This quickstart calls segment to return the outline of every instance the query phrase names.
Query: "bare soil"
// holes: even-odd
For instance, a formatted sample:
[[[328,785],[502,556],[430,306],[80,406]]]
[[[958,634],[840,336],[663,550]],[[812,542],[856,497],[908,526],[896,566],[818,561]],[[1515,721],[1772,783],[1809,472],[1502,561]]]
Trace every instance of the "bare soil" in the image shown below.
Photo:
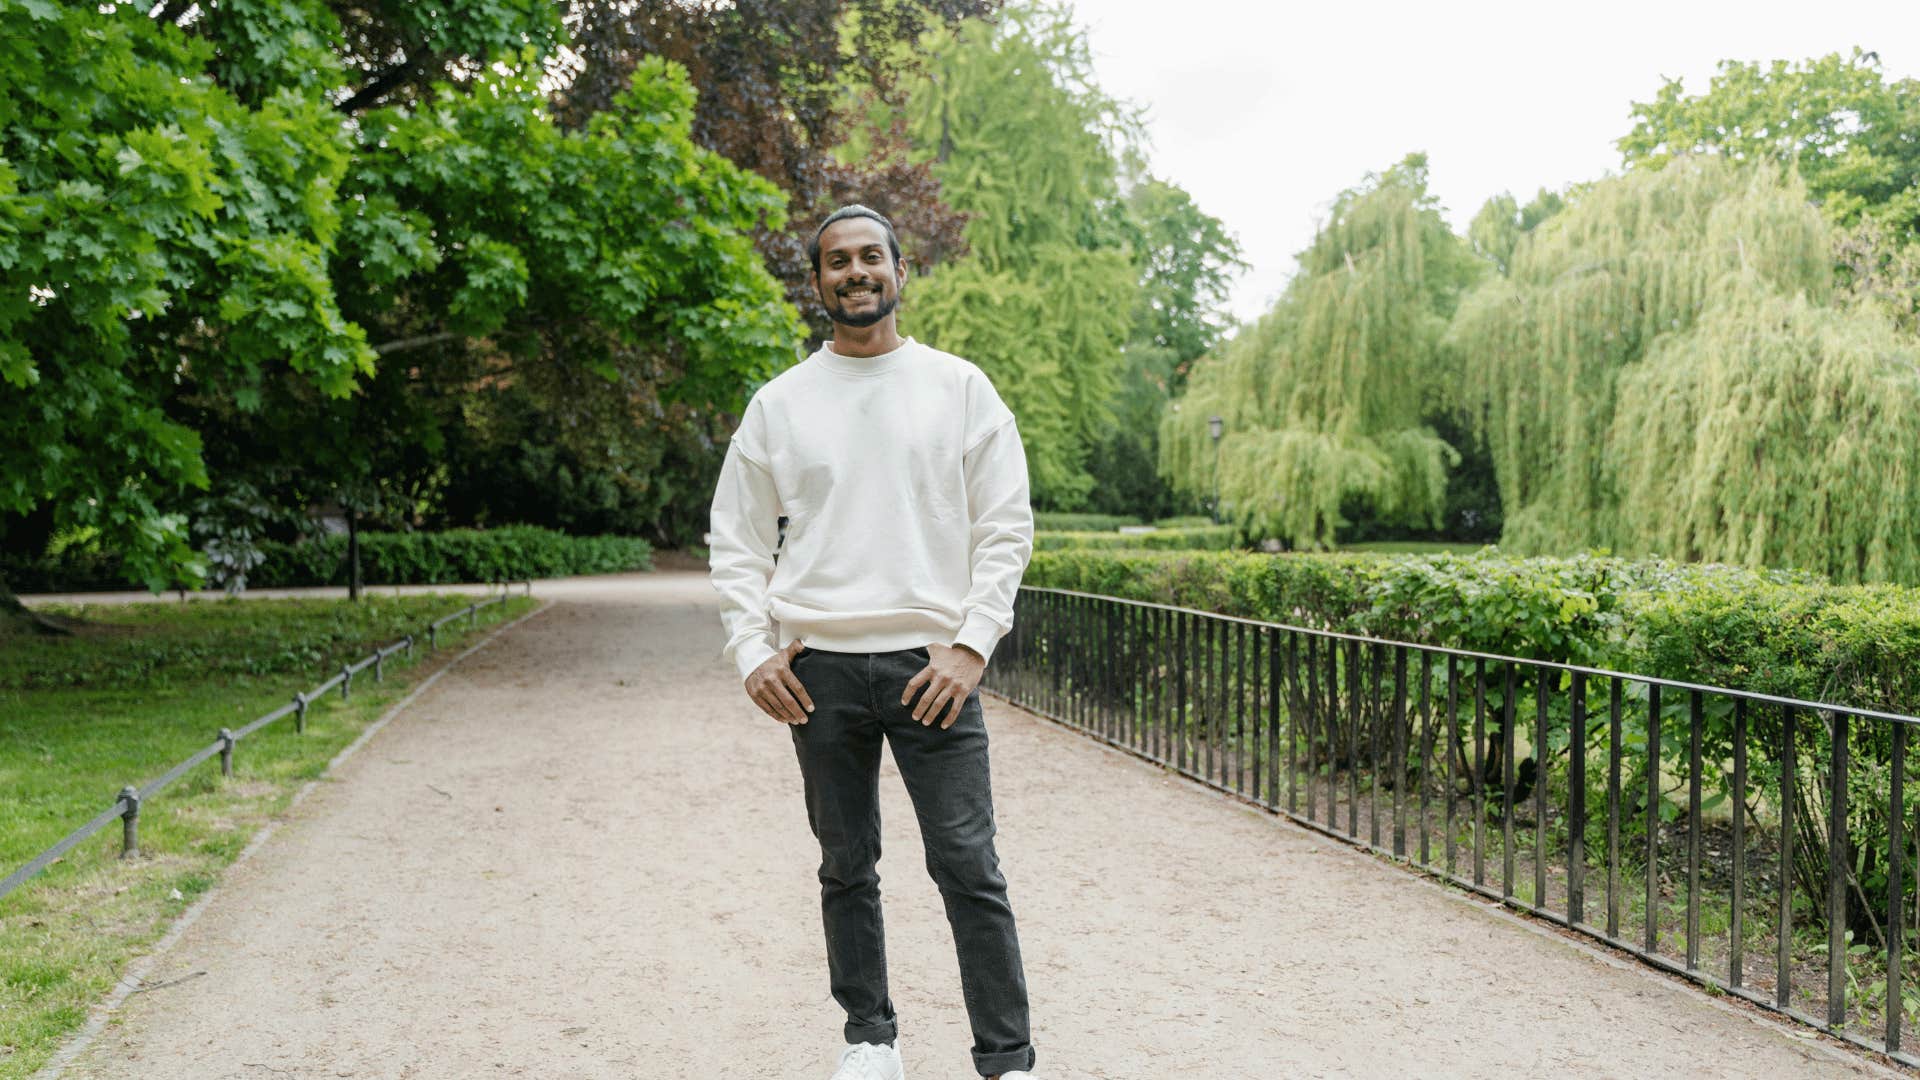
[[[540,585],[557,603],[466,660],[338,769],[267,845],[227,873],[203,916],[146,972],[151,991],[133,995],[66,1074],[87,1077],[469,1077],[818,1078],[830,1073],[842,1018],[828,993],[815,867],[788,731],[750,705],[725,659],[714,594],[698,569]],[[990,699],[1000,852],[1022,933],[1042,1078],[1377,1076],[1885,1076],[1870,1059],[1564,939]],[[968,1033],[951,942],[898,775],[888,760],[883,777],[888,950],[908,1072],[918,1080],[970,1077]]]

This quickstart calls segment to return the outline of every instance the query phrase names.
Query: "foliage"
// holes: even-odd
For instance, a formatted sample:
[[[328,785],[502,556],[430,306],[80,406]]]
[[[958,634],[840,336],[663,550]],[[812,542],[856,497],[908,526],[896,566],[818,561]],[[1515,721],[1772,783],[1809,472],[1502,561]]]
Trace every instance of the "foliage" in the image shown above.
[[[1125,526],[1137,526],[1144,523],[1136,516],[1089,513],[1038,511],[1034,513],[1035,529],[1041,531],[1110,531]]]
[[[570,80],[560,93],[562,115],[576,125],[605,108],[645,57],[664,57],[685,66],[700,92],[692,129],[694,140],[786,191],[793,230],[770,225],[756,232],[756,244],[770,271],[785,284],[787,299],[806,315],[816,339],[831,332],[807,281],[806,241],[813,226],[840,205],[860,201],[892,217],[917,266],[941,263],[964,253],[963,216],[947,205],[925,161],[909,161],[904,133],[890,126],[861,128],[868,104],[898,103],[901,84],[919,70],[925,54],[915,44],[929,31],[995,11],[999,0],[749,0],[726,4],[695,4],[666,0],[577,0],[568,7],[574,42]]]
[[[364,580],[373,584],[427,584],[506,581],[651,569],[652,546],[634,537],[570,536],[534,526],[512,526],[489,530],[452,530],[434,533],[362,533],[359,537]],[[267,542],[260,545],[266,560],[255,572],[253,583],[260,588],[346,584],[347,537],[336,534],[297,543]]]
[[[342,395],[373,363],[364,334],[340,314],[327,278],[327,255],[342,226],[335,193],[345,174],[348,154],[336,115],[320,97],[278,92],[251,108],[203,76],[214,50],[129,7],[68,6],[7,0],[0,7],[0,327],[0,423],[10,434],[0,453],[0,513],[22,514],[51,505],[57,527],[92,527],[126,555],[126,572],[155,586],[198,570],[173,493],[207,484],[197,433],[166,416],[159,403],[185,372],[208,382],[244,381],[270,370],[300,381],[320,394]]]
[[[1723,60],[1706,93],[1689,96],[1678,78],[1666,81],[1653,101],[1633,104],[1634,129],[1617,143],[1628,166],[1659,168],[1690,155],[1715,154],[1737,161],[1791,164],[1832,221],[1848,226],[1868,219],[1888,224],[1907,242],[1920,235],[1920,80],[1885,81],[1878,54],[1857,49],[1845,57],[1837,53],[1801,62],[1775,61],[1770,64]]]
[[[1082,550],[1227,550],[1239,546],[1238,530],[1231,526],[1199,526],[1184,528],[1161,528],[1151,532],[1131,533],[1089,531],[1052,531],[1036,533],[1034,551]]]
[[[1095,85],[1087,40],[1063,8],[1020,5],[991,25],[977,22],[929,35],[927,71],[913,84],[903,116],[916,160],[929,160],[951,204],[967,214],[968,257],[920,278],[903,301],[903,325],[920,339],[980,364],[1020,420],[1035,502],[1058,510],[1082,509],[1093,486],[1086,459],[1113,424],[1112,404],[1123,369],[1122,347],[1132,329],[1139,278],[1120,183],[1138,135],[1134,117]]]
[[[1601,545],[1626,553],[1814,569],[1841,581],[1920,580],[1920,542],[1903,514],[1914,499],[1920,435],[1898,417],[1914,406],[1920,385],[1913,348],[1880,308],[1834,299],[1830,229],[1810,206],[1800,182],[1770,166],[1743,167],[1715,158],[1694,158],[1591,185],[1575,204],[1521,240],[1508,276],[1490,281],[1463,302],[1450,341],[1467,361],[1467,397],[1492,451],[1506,515],[1503,543],[1527,552]]]
[[[1432,417],[1443,410],[1451,368],[1441,340],[1460,294],[1480,273],[1480,264],[1446,224],[1426,186],[1426,160],[1418,154],[1340,196],[1279,304],[1195,370],[1185,396],[1162,422],[1162,469],[1183,492],[1205,493],[1217,482],[1224,513],[1251,534],[1277,536],[1298,547],[1326,547],[1354,512],[1405,526],[1438,526],[1445,506],[1448,471],[1461,457],[1433,431]],[[1208,425],[1216,414],[1224,420],[1225,434],[1215,456]]]

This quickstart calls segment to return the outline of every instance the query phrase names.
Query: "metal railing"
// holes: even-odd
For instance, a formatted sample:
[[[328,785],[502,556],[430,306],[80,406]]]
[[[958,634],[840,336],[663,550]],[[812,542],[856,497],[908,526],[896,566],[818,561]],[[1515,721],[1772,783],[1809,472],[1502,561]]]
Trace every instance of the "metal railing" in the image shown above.
[[[1901,1048],[1906,968],[1916,941],[1907,874],[1920,876],[1903,788],[1911,717],[1573,665],[1390,641],[1063,590],[1021,588],[1013,628],[997,648],[983,686],[1014,703],[1307,826],[1617,947],[1659,968],[1719,989],[1910,1065],[1920,1061]]]
[[[383,681],[385,660],[399,652],[411,657],[416,641],[412,633],[351,663],[344,663],[339,671],[309,691],[295,693],[291,701],[237,729],[222,728],[212,741],[147,784],[124,786],[110,806],[0,881],[0,899],[17,889],[86,839],[117,821],[122,823],[122,858],[139,854],[139,818],[143,804],[198,766],[218,755],[223,778],[232,776],[234,751],[239,741],[288,716],[294,717],[296,734],[305,732],[307,712],[313,704],[337,688],[343,701],[350,698],[354,677],[371,666],[375,681]],[[502,591],[430,622],[424,630],[429,648],[437,647],[440,628],[463,617],[474,627],[481,609],[506,601],[510,585],[521,584],[531,595],[531,581],[501,582]]]

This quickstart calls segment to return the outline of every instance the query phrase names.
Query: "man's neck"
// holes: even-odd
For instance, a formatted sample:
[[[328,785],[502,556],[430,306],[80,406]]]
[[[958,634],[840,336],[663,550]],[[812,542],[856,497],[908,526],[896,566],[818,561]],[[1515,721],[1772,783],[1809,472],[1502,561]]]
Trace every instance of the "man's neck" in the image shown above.
[[[904,342],[898,333],[896,318],[890,314],[885,318],[869,327],[853,327],[838,323],[834,323],[834,335],[831,348],[836,354],[847,357],[864,358],[882,355],[898,349]]]

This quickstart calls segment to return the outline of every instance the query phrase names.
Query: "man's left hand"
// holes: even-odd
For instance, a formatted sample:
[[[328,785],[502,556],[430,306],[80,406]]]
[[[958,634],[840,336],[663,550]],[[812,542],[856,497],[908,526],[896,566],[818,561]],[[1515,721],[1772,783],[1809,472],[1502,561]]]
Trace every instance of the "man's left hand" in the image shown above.
[[[956,721],[964,704],[980,680],[986,664],[985,659],[967,647],[928,644],[929,663],[908,682],[901,703],[905,705],[912,701],[917,691],[923,690],[913,710],[913,717],[925,726],[939,719],[941,729],[946,730]]]

